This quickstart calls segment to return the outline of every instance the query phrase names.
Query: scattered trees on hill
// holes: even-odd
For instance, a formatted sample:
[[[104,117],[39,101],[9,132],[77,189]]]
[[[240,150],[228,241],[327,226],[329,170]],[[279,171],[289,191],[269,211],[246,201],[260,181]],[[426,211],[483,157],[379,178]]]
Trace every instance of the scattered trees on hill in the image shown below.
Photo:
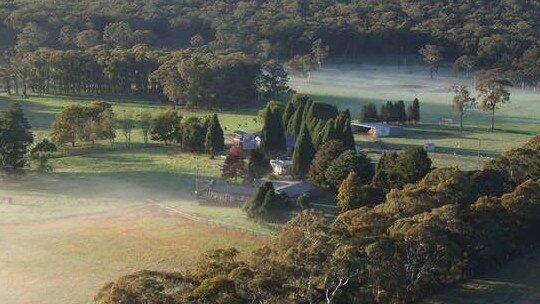
[[[452,89],[455,95],[452,102],[454,111],[458,113],[460,117],[460,131],[464,130],[463,129],[463,117],[469,109],[476,107],[476,99],[470,95],[470,92],[468,91],[466,86],[460,85],[462,86],[453,86]]]
[[[0,170],[11,173],[16,173],[26,166],[27,162],[26,154],[29,146],[33,143],[34,137],[33,133],[30,131],[31,127],[23,112],[22,106],[18,103],[13,103],[8,111],[4,113],[0,116]]]

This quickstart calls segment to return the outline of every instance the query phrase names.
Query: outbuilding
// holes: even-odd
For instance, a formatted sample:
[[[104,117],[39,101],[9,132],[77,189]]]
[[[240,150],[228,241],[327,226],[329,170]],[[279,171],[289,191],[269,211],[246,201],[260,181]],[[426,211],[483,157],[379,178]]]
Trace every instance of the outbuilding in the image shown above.
[[[402,136],[406,134],[402,126],[382,123],[352,123],[351,127],[354,133],[361,134],[366,134],[373,137],[385,137]]]

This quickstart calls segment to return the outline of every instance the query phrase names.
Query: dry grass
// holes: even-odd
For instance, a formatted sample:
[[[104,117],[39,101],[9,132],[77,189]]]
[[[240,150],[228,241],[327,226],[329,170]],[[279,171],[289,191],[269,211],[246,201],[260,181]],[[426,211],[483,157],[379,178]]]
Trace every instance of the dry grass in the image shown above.
[[[156,206],[132,206],[132,207],[90,214],[67,216],[52,219],[23,222],[0,225],[0,266],[0,303],[57,304],[90,303],[95,293],[105,282],[113,280],[122,275],[143,269],[175,271],[190,268],[200,253],[210,249],[229,247],[235,247],[245,253],[265,242],[263,238],[187,220],[165,211]]]

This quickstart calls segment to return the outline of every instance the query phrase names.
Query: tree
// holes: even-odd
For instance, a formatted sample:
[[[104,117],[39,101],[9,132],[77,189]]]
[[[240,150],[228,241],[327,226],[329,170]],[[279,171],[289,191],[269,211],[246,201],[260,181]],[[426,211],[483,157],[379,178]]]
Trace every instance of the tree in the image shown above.
[[[163,141],[166,145],[170,143],[175,140],[178,141],[181,137],[181,124],[182,117],[174,110],[169,109],[162,112],[155,117],[154,122],[150,131],[151,139],[158,141]]]
[[[337,191],[342,182],[346,179],[350,172],[355,172],[360,180],[362,184],[368,184],[373,177],[374,171],[374,166],[369,158],[365,154],[353,151],[354,150],[346,150],[336,159],[331,162],[325,173],[326,182],[331,188]]]
[[[199,152],[204,151],[205,147],[205,137],[207,130],[206,122],[196,117],[190,117],[183,121],[181,127],[181,142],[182,148],[188,151],[195,152]]]
[[[439,47],[436,46],[431,44],[427,44],[419,50],[419,54],[423,56],[423,59],[429,68],[430,78],[433,79],[433,73],[438,71],[439,61],[440,63],[441,57],[441,53]]]
[[[464,130],[463,129],[463,117],[468,110],[476,106],[476,99],[470,96],[470,92],[468,91],[466,86],[463,85],[459,86],[456,85],[451,88],[453,89],[455,95],[453,99],[453,107],[454,111],[458,113],[460,118],[460,131]]]
[[[292,161],[293,162],[291,170],[294,177],[298,179],[303,179],[306,175],[308,173],[309,167],[315,155],[315,150],[313,146],[313,141],[306,124],[304,124],[301,129],[300,134],[296,141],[295,147],[293,152]]]
[[[261,149],[254,149],[250,151],[248,162],[248,176],[253,179],[257,179],[261,178],[267,174],[271,172],[271,166],[269,161],[266,157],[264,153]]]
[[[55,144],[47,139],[44,139],[32,148],[31,152],[31,156],[38,161],[38,172],[48,172],[52,171],[52,166],[48,162],[52,154],[58,150]]]
[[[17,37],[16,49],[21,52],[34,51],[45,42],[48,38],[48,32],[40,27],[37,23],[31,22],[24,27]]]
[[[296,203],[298,207],[305,210],[306,209],[311,209],[310,202],[311,198],[309,194],[307,193],[300,195],[297,199]]]
[[[478,96],[480,108],[484,111],[490,113],[490,130],[493,131],[495,122],[495,111],[503,104],[510,103],[510,93],[504,86],[511,86],[511,83],[498,75],[491,72],[486,72],[481,77],[476,86],[476,90],[478,91]]]
[[[213,156],[222,151],[225,147],[224,142],[224,138],[223,131],[220,124],[217,114],[213,114],[209,120],[205,138],[205,152]]]
[[[360,115],[360,121],[363,122],[375,122],[379,121],[379,117],[378,112],[376,107],[373,103],[369,103],[369,104],[363,106]]]
[[[338,140],[342,141],[344,145],[347,149],[355,150],[356,148],[353,134],[351,124],[351,117],[349,109],[345,109],[347,110],[341,111],[335,120],[335,129],[336,135]]]
[[[152,127],[152,123],[153,117],[152,119],[152,114],[149,112],[144,111],[140,113],[139,118],[140,116],[140,123],[141,129],[143,136],[143,140],[145,144],[148,144],[149,138],[149,134]]]
[[[261,220],[266,220],[271,219],[276,217],[287,208],[287,199],[285,195],[277,193],[274,188],[272,182],[265,181],[259,188],[254,198],[246,203],[244,210],[250,218]]]
[[[465,69],[466,75],[468,79],[470,76],[471,71],[477,63],[477,61],[476,57],[469,55],[463,55],[459,57],[455,60],[455,61],[452,68],[455,73],[459,73]]]
[[[413,101],[412,105],[408,107],[407,112],[407,121],[412,122],[415,124],[420,120],[420,106],[418,98],[415,98]]]
[[[329,53],[329,47],[325,45],[324,44],[322,40],[323,39],[316,39],[312,44],[312,54],[315,60],[319,67],[319,69],[322,65],[322,64],[326,59]]]
[[[244,177],[246,172],[246,166],[242,150],[240,147],[235,145],[230,148],[227,156],[222,167],[222,177],[226,179],[233,179],[236,183],[239,177]]]
[[[327,187],[329,186],[326,180],[325,174],[331,162],[339,157],[346,149],[342,142],[338,140],[330,140],[332,141],[325,142],[317,151],[312,162],[307,176],[309,181],[319,186],[323,187]]]
[[[421,179],[431,170],[431,166],[432,162],[427,153],[422,147],[415,147],[407,150],[401,154],[399,159],[397,171],[402,173],[403,177],[404,177],[403,184],[416,182]]]
[[[359,208],[361,203],[360,201],[360,195],[363,184],[356,172],[351,171],[338,188],[337,199],[338,212],[341,213],[354,209]]]
[[[264,120],[263,127],[261,133],[262,148],[268,156],[273,157],[280,154],[285,153],[286,149],[286,141],[284,128],[282,119],[282,115],[275,109],[270,106],[266,106],[266,112],[264,116]]]
[[[132,131],[135,126],[135,117],[133,111],[129,110],[125,111],[124,111],[120,121],[120,126],[124,135],[126,144],[129,147],[131,144],[131,135]]]
[[[89,30],[84,30],[76,34],[76,35],[74,39],[74,43],[81,49],[85,50],[90,48],[99,44],[99,32],[96,32],[98,31],[91,29],[87,29]]]
[[[28,146],[32,144],[34,139],[34,134],[30,131],[31,127],[23,112],[22,106],[18,103],[13,103],[9,110],[0,117],[0,170],[14,173],[22,169],[27,163],[26,157]]]
[[[298,55],[294,56],[291,60],[287,62],[288,69],[294,73],[298,73],[307,78],[309,83],[311,77],[311,73],[315,68],[315,63],[312,55],[306,54],[308,55]]]
[[[133,42],[133,32],[129,24],[125,22],[115,22],[107,25],[104,29],[103,33],[103,37],[104,41],[115,46],[119,48],[127,48],[132,46]]]
[[[274,60],[270,60],[262,65],[260,74],[257,78],[257,87],[259,92],[263,93],[266,99],[278,99],[282,96],[290,91],[288,84],[289,80],[289,77],[287,73],[283,68],[283,66]]]

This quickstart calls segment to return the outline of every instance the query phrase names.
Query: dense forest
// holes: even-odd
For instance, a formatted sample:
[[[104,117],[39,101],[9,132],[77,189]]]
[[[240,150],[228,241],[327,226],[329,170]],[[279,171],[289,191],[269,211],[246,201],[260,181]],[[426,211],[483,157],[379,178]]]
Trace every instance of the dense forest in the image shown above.
[[[274,58],[282,62],[300,54],[325,53],[332,57],[355,57],[370,53],[415,54],[425,44],[437,45],[445,59],[467,66],[495,67],[511,72],[511,77],[519,82],[537,83],[540,73],[540,44],[539,40],[540,22],[540,2],[530,0],[486,0],[432,1],[390,0],[386,1],[366,0],[278,0],[216,1],[194,0],[82,0],[65,1],[50,0],[5,0],[0,3],[0,48],[22,51],[33,51],[40,47],[49,47],[57,49],[85,49],[102,44],[112,47],[129,48],[137,44],[146,44],[154,48],[176,49],[191,46],[207,45],[214,50],[240,51],[264,59]]]

